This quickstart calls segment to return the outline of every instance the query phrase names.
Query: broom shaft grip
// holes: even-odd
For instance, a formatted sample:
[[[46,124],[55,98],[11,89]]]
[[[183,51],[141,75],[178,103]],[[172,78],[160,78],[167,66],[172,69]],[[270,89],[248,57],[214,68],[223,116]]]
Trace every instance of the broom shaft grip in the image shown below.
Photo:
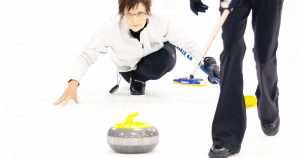
[[[228,9],[225,9],[222,14],[220,19],[215,28],[209,39],[201,53],[202,56],[201,57],[197,62],[196,60],[196,63],[192,72],[190,76],[194,76],[196,73],[198,69],[198,67],[199,65],[206,55],[214,40],[220,29],[223,25],[230,12]]]

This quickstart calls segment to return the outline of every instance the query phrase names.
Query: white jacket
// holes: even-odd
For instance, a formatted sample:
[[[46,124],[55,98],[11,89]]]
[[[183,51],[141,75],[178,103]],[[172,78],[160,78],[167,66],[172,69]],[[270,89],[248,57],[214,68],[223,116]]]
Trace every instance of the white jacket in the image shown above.
[[[84,50],[78,57],[76,61],[70,78],[76,80],[80,82],[90,66],[95,63],[99,55],[103,54],[110,53],[112,61],[116,65],[118,72],[125,72],[136,69],[136,66],[140,59],[152,53],[157,51],[163,47],[163,42],[169,41],[173,45],[177,46],[190,53],[194,58],[200,57],[201,47],[192,41],[178,36],[176,32],[172,29],[168,20],[162,18],[152,14],[149,18],[147,26],[141,31],[140,36],[140,41],[132,37],[128,28],[124,20],[122,20],[119,15],[114,19],[104,25],[99,32],[96,33],[92,38],[88,46]]]

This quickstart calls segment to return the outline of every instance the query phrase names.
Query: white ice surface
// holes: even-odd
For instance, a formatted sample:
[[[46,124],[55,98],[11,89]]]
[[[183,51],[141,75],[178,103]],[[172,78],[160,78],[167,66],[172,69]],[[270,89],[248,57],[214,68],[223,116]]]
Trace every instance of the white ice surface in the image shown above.
[[[177,64],[174,70],[158,81],[148,81],[146,89],[147,94],[143,96],[128,96],[128,84],[123,81],[119,91],[114,95],[109,95],[108,90],[115,84],[116,76],[116,71],[108,56],[99,59],[97,63],[91,67],[80,86],[78,94],[81,104],[71,104],[56,107],[51,104],[60,96],[66,87],[69,73],[76,56],[87,44],[91,36],[106,18],[117,14],[117,1],[91,0],[13,0],[7,1],[1,0],[0,6],[0,158],[106,158],[135,157],[139,158],[170,157],[177,157],[200,158],[206,157],[211,144],[211,124],[218,97],[219,86],[209,84],[205,87],[185,87],[172,84],[172,79],[189,75],[193,65],[179,54]],[[296,154],[299,142],[299,88],[299,45],[300,37],[298,17],[299,1],[285,1],[283,12],[278,52],[278,71],[279,77],[281,126],[279,134],[274,137],[266,137],[261,130],[256,108],[247,109],[248,120],[247,129],[240,154],[233,157],[240,158],[281,158]],[[157,127],[160,133],[160,142],[153,152],[145,154],[131,155],[115,154],[106,143],[106,133],[113,124],[124,121],[127,115],[136,111],[141,114],[134,120],[148,122]],[[157,13],[170,16],[180,31],[204,45],[219,17],[218,2],[203,0],[210,7],[207,13],[194,16],[190,10],[188,1],[170,0],[154,0],[152,10]],[[244,90],[245,94],[254,94],[256,87],[256,78],[252,52],[253,39],[251,25],[248,26],[245,38],[247,45],[247,50],[244,62],[244,73],[245,79]],[[210,55],[218,59],[220,53],[222,49],[222,41],[219,34],[209,51]],[[197,77],[206,78],[202,72],[198,72]],[[251,24],[251,18],[247,23]]]

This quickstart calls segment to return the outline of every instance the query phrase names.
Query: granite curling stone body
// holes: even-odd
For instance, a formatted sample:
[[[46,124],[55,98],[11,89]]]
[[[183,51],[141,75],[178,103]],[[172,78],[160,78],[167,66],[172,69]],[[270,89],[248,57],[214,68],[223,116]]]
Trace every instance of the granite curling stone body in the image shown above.
[[[107,136],[107,141],[110,146],[115,152],[122,153],[133,154],[150,152],[151,151],[155,148],[159,141],[159,134],[156,128],[153,126],[147,123],[141,122],[133,122],[133,117],[135,117],[139,114],[137,112],[128,116],[125,122],[116,124],[112,127],[109,130]]]

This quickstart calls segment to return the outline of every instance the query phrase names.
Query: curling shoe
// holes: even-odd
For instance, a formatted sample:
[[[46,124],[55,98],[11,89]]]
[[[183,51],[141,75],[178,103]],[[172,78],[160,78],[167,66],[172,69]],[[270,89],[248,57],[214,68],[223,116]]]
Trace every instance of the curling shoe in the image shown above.
[[[280,117],[278,116],[275,121],[271,122],[273,123],[267,123],[269,124],[263,123],[261,121],[261,126],[263,131],[265,135],[270,136],[274,136],[278,133],[279,129],[280,121]]]
[[[234,150],[228,149],[224,147],[221,147],[213,146],[210,148],[209,155],[208,153],[209,158],[226,158],[234,154],[239,153],[240,149],[241,148]]]
[[[144,95],[145,93],[145,89],[146,83],[143,81],[138,80],[134,79],[131,79],[130,84],[130,94],[133,95]]]

